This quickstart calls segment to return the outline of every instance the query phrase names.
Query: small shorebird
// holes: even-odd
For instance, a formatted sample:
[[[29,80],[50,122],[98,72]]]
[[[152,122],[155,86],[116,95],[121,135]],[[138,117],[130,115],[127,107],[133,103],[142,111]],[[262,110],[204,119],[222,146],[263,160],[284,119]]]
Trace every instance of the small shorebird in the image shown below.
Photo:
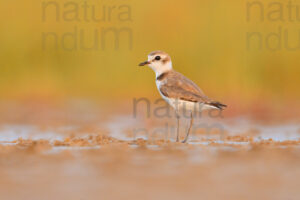
[[[183,75],[177,72],[172,69],[172,62],[170,56],[166,53],[162,51],[153,51],[148,56],[148,60],[139,64],[139,66],[143,66],[147,65],[155,72],[156,76],[156,84],[159,92],[163,99],[170,105],[175,109],[177,121],[177,136],[176,141],[179,142],[179,125],[180,115],[184,112],[188,112],[190,116],[190,123],[185,139],[181,142],[185,143],[188,139],[189,134],[193,123],[193,113],[198,112],[209,109],[217,109],[221,110],[227,106],[217,101],[214,101],[207,97],[197,85]]]

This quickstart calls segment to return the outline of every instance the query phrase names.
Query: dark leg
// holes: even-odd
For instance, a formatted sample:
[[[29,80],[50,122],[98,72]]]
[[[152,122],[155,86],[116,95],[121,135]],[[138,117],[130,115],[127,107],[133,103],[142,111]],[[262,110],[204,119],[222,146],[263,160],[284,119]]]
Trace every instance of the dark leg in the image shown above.
[[[177,124],[177,133],[176,142],[179,142],[179,125],[180,117],[176,112]]]
[[[182,142],[183,143],[187,142],[191,127],[192,127],[193,121],[193,115],[191,111],[191,118],[189,128],[185,138]]]

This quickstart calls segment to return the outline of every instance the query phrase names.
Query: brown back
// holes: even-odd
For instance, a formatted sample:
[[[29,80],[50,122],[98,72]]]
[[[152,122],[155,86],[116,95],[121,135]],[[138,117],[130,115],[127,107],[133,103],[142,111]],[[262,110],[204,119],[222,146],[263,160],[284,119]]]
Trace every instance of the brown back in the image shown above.
[[[197,102],[209,103],[211,101],[194,82],[187,78],[183,75],[173,70],[171,71],[166,72],[157,78],[158,80],[162,81],[162,83],[159,88],[162,94],[166,96],[166,97],[179,99],[188,101]]]

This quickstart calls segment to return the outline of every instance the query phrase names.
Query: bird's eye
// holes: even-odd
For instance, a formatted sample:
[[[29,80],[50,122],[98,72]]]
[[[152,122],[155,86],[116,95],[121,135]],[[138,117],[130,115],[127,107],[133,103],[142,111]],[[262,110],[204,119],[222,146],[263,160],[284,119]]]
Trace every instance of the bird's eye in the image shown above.
[[[160,56],[156,56],[155,59],[156,60],[160,60],[162,58]]]

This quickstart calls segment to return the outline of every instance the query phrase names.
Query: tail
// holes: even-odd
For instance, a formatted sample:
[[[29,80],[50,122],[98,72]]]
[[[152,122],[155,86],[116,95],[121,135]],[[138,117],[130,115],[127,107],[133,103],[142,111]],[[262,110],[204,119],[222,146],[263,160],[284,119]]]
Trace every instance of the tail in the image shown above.
[[[222,110],[226,107],[228,106],[226,105],[216,101],[212,101],[214,102],[210,102],[209,105],[213,106],[221,110]]]

